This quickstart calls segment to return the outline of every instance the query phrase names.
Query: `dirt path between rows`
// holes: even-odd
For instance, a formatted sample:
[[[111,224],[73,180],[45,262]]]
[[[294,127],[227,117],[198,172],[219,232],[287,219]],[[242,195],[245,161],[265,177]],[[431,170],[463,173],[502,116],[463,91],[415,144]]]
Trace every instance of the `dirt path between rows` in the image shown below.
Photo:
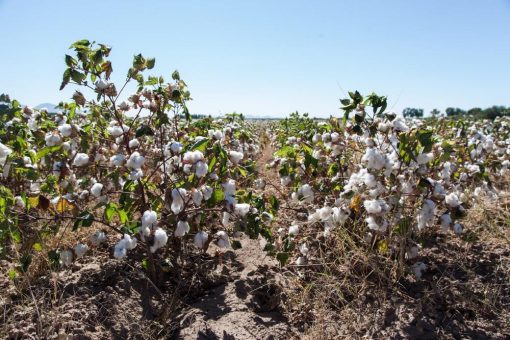
[[[275,283],[278,265],[275,259],[266,255],[263,249],[263,241],[241,237],[242,248],[226,254],[225,265],[217,270],[228,270],[232,280],[208,291],[181,314],[180,319],[181,327],[176,338],[191,339],[289,339],[295,333],[288,321],[278,309],[279,303],[279,296],[278,287]],[[272,161],[274,149],[271,145],[266,145],[257,161],[258,176],[270,184],[266,186],[263,194],[281,196],[278,175],[274,169],[266,169],[265,165]]]

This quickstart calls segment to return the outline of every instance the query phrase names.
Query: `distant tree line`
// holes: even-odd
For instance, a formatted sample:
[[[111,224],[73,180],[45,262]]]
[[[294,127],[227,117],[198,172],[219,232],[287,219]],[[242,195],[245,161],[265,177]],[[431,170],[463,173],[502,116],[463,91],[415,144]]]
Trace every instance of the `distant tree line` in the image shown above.
[[[454,118],[455,117],[472,117],[482,119],[494,119],[499,116],[510,116],[510,107],[500,106],[494,106],[485,109],[477,108],[472,108],[467,111],[459,108],[449,107],[444,111],[445,116]],[[424,110],[415,108],[405,108],[402,113],[404,117],[417,118],[422,118],[424,115]],[[442,114],[439,110],[435,109],[430,112],[431,117],[436,117]]]

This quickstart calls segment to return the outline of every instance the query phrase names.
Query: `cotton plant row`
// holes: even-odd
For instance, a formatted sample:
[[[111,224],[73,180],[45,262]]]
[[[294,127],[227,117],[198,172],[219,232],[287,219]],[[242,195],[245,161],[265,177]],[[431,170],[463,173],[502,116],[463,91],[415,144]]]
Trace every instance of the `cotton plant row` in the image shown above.
[[[420,258],[421,238],[426,234],[451,232],[457,235],[464,234],[463,218],[467,209],[482,197],[495,201],[500,193],[493,183],[507,174],[510,161],[509,118],[501,118],[491,121],[409,120],[386,112],[386,98],[373,95],[364,98],[357,92],[351,94],[351,98],[342,101],[346,114],[343,120],[334,118],[327,121],[313,121],[305,117],[296,116],[281,123],[272,136],[272,141],[277,148],[272,165],[279,170],[282,185],[289,188],[288,204],[306,209],[308,216],[307,221],[295,221],[286,229],[280,228],[280,242],[273,245],[293,254],[295,265],[305,265],[313,262],[313,245],[317,245],[314,235],[325,241],[340,227],[357,232],[368,247],[407,264],[418,278],[426,268],[426,259]],[[297,246],[289,247],[289,242]]]
[[[54,254],[61,264],[68,265],[75,259],[86,255],[90,247],[99,247],[108,240],[116,240],[111,252],[115,258],[126,258],[133,249],[142,246],[146,252],[162,258],[171,252],[167,243],[177,239],[204,252],[212,241],[224,249],[239,244],[230,239],[236,231],[259,230],[264,227],[260,216],[265,210],[263,203],[252,195],[238,195],[240,182],[245,186],[253,181],[254,158],[261,151],[253,126],[236,114],[217,119],[207,118],[192,120],[185,103],[191,99],[186,84],[175,71],[169,84],[162,77],[144,76],[154,65],[154,61],[137,54],[122,86],[117,86],[110,80],[111,64],[108,58],[111,48],[82,40],[71,46],[77,56],[66,56],[67,68],[63,77],[62,89],[70,84],[79,86],[70,103],[61,103],[59,112],[55,114],[20,106],[16,101],[6,101],[1,117],[0,152],[1,187],[12,199],[3,205],[1,220],[10,222],[9,230],[21,230],[19,223],[39,223],[48,229],[54,230],[70,224],[73,230],[97,225],[104,229],[82,240],[72,249],[58,249]],[[122,93],[129,83],[138,84],[137,90],[130,95]]]

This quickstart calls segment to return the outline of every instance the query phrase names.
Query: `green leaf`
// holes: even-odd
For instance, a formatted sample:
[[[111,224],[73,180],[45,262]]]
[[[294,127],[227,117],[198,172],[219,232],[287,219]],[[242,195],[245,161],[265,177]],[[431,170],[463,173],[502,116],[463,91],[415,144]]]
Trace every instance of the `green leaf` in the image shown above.
[[[146,64],[148,69],[152,69],[155,65],[155,58],[148,58]]]
[[[289,258],[289,254],[286,252],[278,252],[276,256],[277,259],[283,267],[286,263],[287,263]]]
[[[176,69],[172,74],[172,79],[175,80],[180,80],[180,75],[178,71]]]
[[[40,252],[42,251],[42,247],[41,243],[34,243],[33,248],[35,251]]]
[[[153,136],[154,134],[154,132],[150,126],[146,125],[141,125],[136,131],[136,138],[148,135],[149,136]]]
[[[10,280],[14,280],[17,276],[17,273],[15,269],[11,268],[8,272],[8,276]]]
[[[198,150],[203,152],[206,150],[207,144],[209,141],[209,139],[205,138],[201,140],[200,140],[192,145],[190,149],[190,151]]]
[[[111,223],[112,220],[114,215],[117,213],[118,207],[115,203],[109,202],[105,208],[104,212],[105,216],[105,220],[109,223]]]
[[[241,249],[242,247],[241,242],[237,240],[233,240],[231,243],[232,249],[234,250]]]
[[[51,153],[53,153],[60,150],[62,147],[62,145],[57,145],[55,146],[51,146],[42,148],[41,150],[37,152],[36,156],[36,160],[40,160],[41,159],[47,155]]]

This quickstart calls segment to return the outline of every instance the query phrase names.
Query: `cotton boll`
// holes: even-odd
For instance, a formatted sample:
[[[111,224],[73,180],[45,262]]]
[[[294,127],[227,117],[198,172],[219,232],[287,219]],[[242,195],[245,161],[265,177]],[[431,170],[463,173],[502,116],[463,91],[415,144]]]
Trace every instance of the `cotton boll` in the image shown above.
[[[203,249],[205,245],[208,240],[208,233],[203,231],[199,231],[194,237],[194,244],[197,248],[202,249]]]
[[[302,256],[298,257],[298,258],[295,263],[297,264],[295,265],[301,266],[306,264],[306,258],[303,256]]]
[[[387,228],[387,221],[384,221],[383,219],[382,223],[379,223],[374,216],[370,216],[365,219],[365,221],[369,229],[381,232],[385,232]]]
[[[121,154],[118,154],[111,157],[110,158],[110,166],[122,166],[125,160],[125,156]]]
[[[176,229],[174,235],[177,237],[182,237],[187,233],[189,232],[190,228],[190,227],[187,221],[181,221],[178,221]]]
[[[421,279],[423,273],[427,268],[426,264],[425,264],[422,262],[416,262],[412,267],[413,272],[415,276],[417,279]]]
[[[445,201],[446,205],[452,208],[455,208],[459,206],[460,205],[460,201],[458,197],[455,193],[451,193],[445,196]]]
[[[114,248],[114,257],[120,259],[121,259],[127,256],[127,251],[125,247],[122,247],[118,245],[121,243],[117,243],[115,247]],[[124,244],[123,242],[122,244]]]
[[[157,228],[154,233],[154,242],[152,246],[150,246],[150,250],[152,254],[160,248],[166,245],[168,238],[167,234],[163,229],[159,228]]]
[[[235,186],[236,182],[234,180],[230,179],[221,185],[223,186],[225,196],[234,196],[235,194],[236,189]]]
[[[417,257],[419,253],[420,248],[417,246],[413,246],[408,249],[406,253],[406,259],[413,259]]]
[[[241,152],[234,151],[230,151],[229,153],[229,157],[231,161],[235,164],[237,164],[244,158],[244,154]]]
[[[201,161],[198,161],[195,166],[196,167],[195,170],[196,176],[199,178],[203,177],[207,174],[208,170],[208,165]]]
[[[222,221],[222,225],[226,227],[227,226],[229,225],[230,213],[226,212],[223,212]]]
[[[417,156],[417,163],[420,165],[426,164],[430,162],[433,158],[433,154],[431,153],[422,153]]]
[[[205,200],[209,200],[212,196],[213,192],[214,191],[212,187],[208,186],[203,186],[201,189],[202,192]]]
[[[20,196],[16,196],[15,199],[15,205],[19,208],[24,209],[25,207],[25,202],[24,202],[22,197]]]
[[[69,124],[63,124],[59,126],[58,129],[60,133],[63,137],[69,137],[72,133],[72,126]]]
[[[302,255],[306,256],[308,254],[309,250],[309,249],[306,243],[302,243],[299,247],[299,251],[300,251]]]
[[[135,181],[142,178],[144,174],[142,170],[141,169],[137,169],[132,171],[129,173],[129,178],[131,181]]]
[[[378,150],[374,148],[367,148],[367,149],[361,160],[363,162],[367,164],[367,168],[372,169],[378,170],[382,169],[385,165],[386,163],[386,159],[382,153]]]
[[[223,248],[229,248],[231,247],[228,235],[225,231],[218,231],[216,234],[219,238],[217,242],[218,247]]]
[[[204,156],[202,152],[198,150],[194,150],[196,151],[188,151],[184,154],[183,158],[183,162],[186,163],[190,164],[194,164],[199,161],[203,161],[204,160]]]
[[[236,204],[234,207],[234,212],[237,216],[244,217],[246,216],[250,209],[250,205],[248,204]]]
[[[176,154],[180,153],[183,147],[181,143],[177,142],[172,142],[170,145],[170,149],[172,152],[172,153]]]
[[[92,195],[96,197],[100,197],[101,196],[101,192],[103,188],[103,184],[100,183],[96,183],[91,187],[90,191]]]
[[[90,236],[90,241],[92,245],[97,247],[98,246],[102,243],[106,241],[106,236],[104,232],[102,231],[98,231],[96,232]]]
[[[60,136],[51,132],[48,132],[45,136],[45,141],[47,146],[55,146],[61,144],[62,141]]]
[[[60,257],[59,261],[62,266],[68,266],[72,264],[73,258],[73,252],[70,250],[65,250],[60,252]]]
[[[198,207],[200,206],[204,197],[204,196],[201,190],[193,189],[192,192],[192,199],[195,205]]]
[[[88,246],[84,244],[80,243],[79,243],[74,247],[74,251],[75,253],[77,258],[81,258],[87,251],[88,250]]]
[[[458,223],[455,223],[453,226],[453,230],[456,235],[459,235],[463,233],[463,228],[462,224]]]
[[[139,143],[138,139],[134,138],[135,139],[130,140],[128,144],[130,148],[138,148],[140,145],[140,141]]]
[[[127,162],[126,165],[128,167],[136,170],[141,168],[143,165],[145,160],[146,159],[137,152],[133,152],[135,153],[132,153]]]
[[[417,219],[418,221],[418,229],[420,230],[427,226],[429,222],[433,219],[434,215],[435,206],[436,206],[434,202],[429,199],[425,200]]]
[[[116,125],[115,126],[111,126],[107,128],[107,130],[110,135],[114,137],[118,137],[122,135],[123,135],[124,131],[123,130],[120,126]]]
[[[288,186],[291,182],[291,178],[288,176],[283,176],[282,178],[281,176],[280,182],[281,180],[281,185],[284,186]]]
[[[143,214],[141,219],[142,225],[143,227],[147,227],[152,228],[157,224],[157,213],[154,211],[150,210],[146,210]]]
[[[77,153],[75,157],[73,162],[73,166],[80,167],[86,165],[89,161],[89,157],[87,154],[83,153]]]
[[[103,80],[101,79],[95,83],[96,89],[100,91],[100,92],[103,91],[109,87],[109,84]]]
[[[441,229],[445,232],[448,231],[452,222],[452,220],[449,214],[442,214],[440,218]]]
[[[291,235],[296,236],[299,231],[299,226],[297,225],[293,225],[289,227],[288,234]]]
[[[181,212],[184,207],[184,199],[186,196],[186,190],[182,188],[177,188],[179,189],[173,189],[172,192],[172,200],[171,209],[174,214],[179,214],[177,213]]]
[[[256,189],[261,190],[265,189],[266,183],[265,179],[259,178],[255,180],[255,185]]]

